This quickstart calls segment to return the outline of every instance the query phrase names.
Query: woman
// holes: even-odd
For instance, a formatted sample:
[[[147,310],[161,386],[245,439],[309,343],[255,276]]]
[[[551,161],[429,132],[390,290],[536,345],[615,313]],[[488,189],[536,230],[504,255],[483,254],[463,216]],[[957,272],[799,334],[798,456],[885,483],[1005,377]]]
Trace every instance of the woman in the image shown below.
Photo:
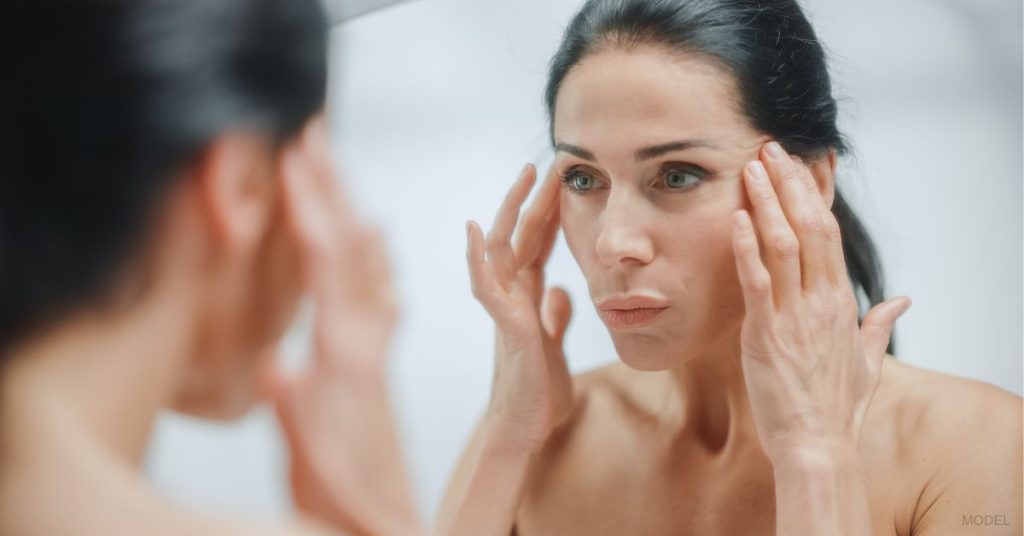
[[[316,0],[49,0],[15,3],[3,21],[5,82],[0,89],[0,326],[0,533],[16,535],[93,534],[412,534],[417,528],[387,404],[383,371],[395,313],[381,240],[357,218],[334,184],[324,123],[327,24]],[[291,448],[291,483],[301,518],[289,527],[213,518],[170,505],[149,488],[138,466],[157,411],[168,408],[222,420],[239,416],[263,395],[272,397]],[[309,371],[290,378],[275,371],[274,351],[301,298],[308,291],[316,306],[314,354]]]
[[[496,372],[491,402],[452,479],[439,520],[440,531],[454,534],[809,534],[937,535],[1021,533],[1021,398],[988,384],[916,368],[896,360],[890,340],[893,323],[911,304],[907,297],[884,300],[871,240],[836,188],[835,163],[848,147],[836,128],[836,111],[822,46],[795,0],[589,0],[572,21],[551,64],[547,96],[556,161],[522,219],[518,214],[536,179],[530,166],[513,185],[486,237],[476,223],[468,224],[468,263],[475,296],[497,325]],[[563,289],[544,290],[543,267],[560,226],[588,284],[590,297],[608,328],[621,362],[570,379],[561,347],[572,309]],[[871,307],[862,317],[858,293],[867,297]]]

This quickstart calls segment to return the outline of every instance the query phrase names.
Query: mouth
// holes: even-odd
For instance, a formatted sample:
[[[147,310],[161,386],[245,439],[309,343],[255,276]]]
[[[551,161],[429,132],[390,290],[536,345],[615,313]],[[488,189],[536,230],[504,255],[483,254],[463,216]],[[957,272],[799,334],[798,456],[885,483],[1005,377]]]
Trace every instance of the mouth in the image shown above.
[[[600,302],[597,306],[601,318],[609,328],[618,329],[635,328],[647,325],[655,321],[668,307],[668,303],[666,299],[649,296],[634,295],[607,299]]]

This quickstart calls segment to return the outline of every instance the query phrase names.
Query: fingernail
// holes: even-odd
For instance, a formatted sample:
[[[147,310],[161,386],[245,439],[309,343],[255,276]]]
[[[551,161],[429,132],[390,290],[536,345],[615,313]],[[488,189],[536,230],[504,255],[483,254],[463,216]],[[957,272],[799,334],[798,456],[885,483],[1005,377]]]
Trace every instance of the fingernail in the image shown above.
[[[781,160],[787,155],[782,147],[778,142],[773,141],[767,144],[766,151],[771,158],[777,160]]]
[[[747,164],[748,171],[752,179],[758,182],[764,182],[767,178],[767,173],[765,168],[763,164],[759,161],[753,161]]]

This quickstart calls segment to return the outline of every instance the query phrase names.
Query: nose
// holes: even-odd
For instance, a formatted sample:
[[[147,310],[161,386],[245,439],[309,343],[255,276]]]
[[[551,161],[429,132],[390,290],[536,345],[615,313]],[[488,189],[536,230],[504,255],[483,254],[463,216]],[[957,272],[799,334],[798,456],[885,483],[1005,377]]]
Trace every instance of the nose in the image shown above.
[[[654,248],[650,237],[644,227],[645,218],[643,213],[642,200],[631,198],[628,191],[622,190],[618,193],[612,188],[602,218],[602,227],[596,243],[596,252],[600,261],[610,267],[634,266],[648,264],[653,260]]]

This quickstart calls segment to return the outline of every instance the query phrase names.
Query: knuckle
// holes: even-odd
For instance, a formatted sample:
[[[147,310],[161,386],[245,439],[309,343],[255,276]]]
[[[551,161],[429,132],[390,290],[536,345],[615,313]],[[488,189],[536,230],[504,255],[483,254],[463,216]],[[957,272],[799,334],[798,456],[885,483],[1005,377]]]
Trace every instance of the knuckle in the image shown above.
[[[825,227],[824,219],[819,210],[809,210],[803,214],[801,221],[804,228],[817,233],[823,232]]]
[[[492,252],[500,250],[506,246],[507,242],[500,238],[495,236],[488,236],[485,243],[488,250]]]
[[[799,169],[790,159],[785,159],[781,164],[780,174],[785,182],[802,182],[802,177]]]
[[[799,245],[796,239],[789,234],[779,234],[772,239],[770,248],[773,254],[777,257],[783,259],[788,259],[795,258],[799,253]]]
[[[807,194],[812,195],[820,195],[820,193],[817,184],[813,178],[807,172],[801,175],[803,178],[801,182]]]
[[[823,298],[818,299],[816,310],[816,315],[819,321],[822,326],[829,326],[834,324],[839,318],[839,304],[835,299]]]
[[[484,298],[483,286],[475,277],[471,279],[471,292],[474,297],[477,301],[482,301]]]
[[[748,283],[748,288],[751,294],[758,296],[763,296],[769,294],[771,291],[771,282],[770,278],[762,274],[758,274],[750,277]]]
[[[860,310],[859,304],[852,291],[845,294],[847,295],[837,303],[837,313],[841,313],[844,320],[853,321],[859,318]]]
[[[825,219],[825,230],[829,239],[838,240],[841,238],[841,228],[839,222],[834,213],[830,211]]]

